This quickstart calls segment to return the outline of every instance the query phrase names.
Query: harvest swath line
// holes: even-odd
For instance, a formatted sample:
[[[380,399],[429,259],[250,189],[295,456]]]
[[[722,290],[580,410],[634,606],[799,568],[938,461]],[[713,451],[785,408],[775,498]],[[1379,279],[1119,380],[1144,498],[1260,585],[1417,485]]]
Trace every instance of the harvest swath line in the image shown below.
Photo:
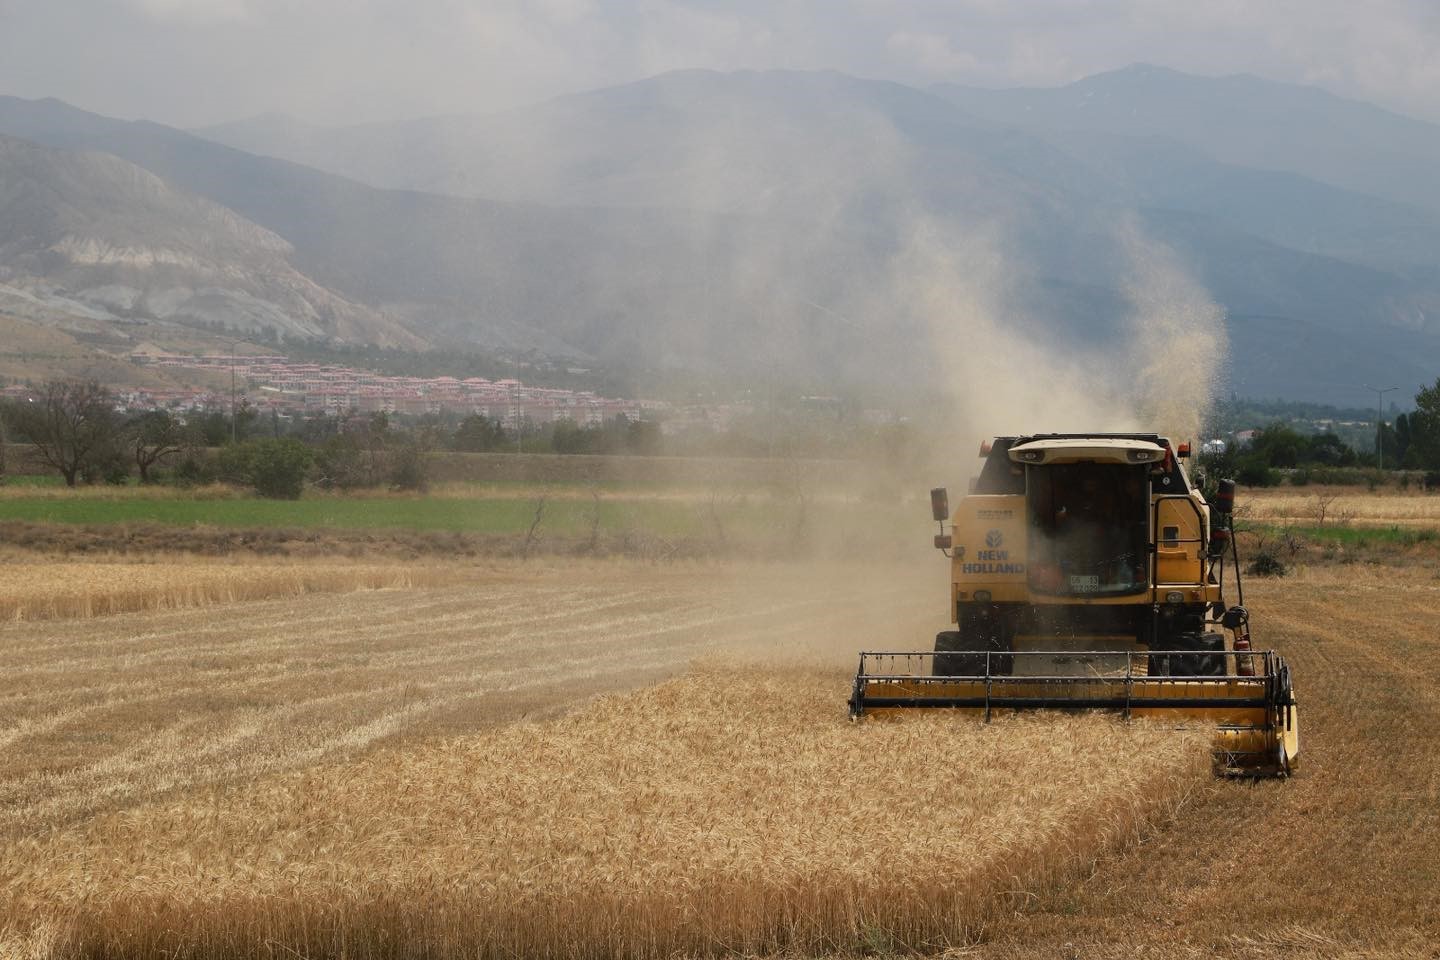
[[[9,562],[0,565],[4,585],[0,589],[0,619],[44,619],[99,616],[132,611],[200,607],[233,602],[362,589],[405,588],[424,585],[441,585],[456,580],[455,572],[438,566],[425,567],[350,563],[275,564],[241,563]]]
[[[1301,774],[1288,782],[1258,785],[1216,784],[1196,798],[1176,824],[1145,847],[1105,864],[1085,886],[1045,894],[1014,922],[1002,925],[982,955],[1002,960],[1072,955],[1120,960],[1144,945],[1151,955],[1196,960],[1215,957],[1435,958],[1440,935],[1440,786],[1440,646],[1433,627],[1440,609],[1440,582],[1431,568],[1366,567],[1359,564],[1312,570],[1299,577],[1246,583],[1258,640],[1282,649],[1295,671],[1307,754]]]
[[[670,571],[616,564],[597,566],[578,579],[575,570],[474,572],[471,586],[376,592],[117,616],[98,621],[58,621],[0,626],[0,775],[1,831],[23,833],[173,790],[311,764],[401,734],[411,736],[483,725],[533,709],[549,709],[588,693],[643,683],[679,669],[694,656],[733,649],[791,647],[790,637],[844,635],[848,624],[864,620],[864,602],[841,585],[779,584],[764,573],[735,586],[713,572]],[[637,571],[654,583],[648,589],[633,586]],[[882,599],[906,588],[878,590]]]
[[[7,870],[0,912],[40,908],[52,951],[138,956],[198,949],[205,957],[240,957],[281,946],[303,955],[584,956],[664,957],[693,953],[853,949],[882,936],[899,947],[962,941],[1004,906],[1003,892],[1075,875],[1099,854],[1132,841],[1208,775],[1208,733],[1188,735],[1093,716],[1057,725],[1030,717],[983,725],[935,714],[908,724],[850,725],[833,700],[845,674],[796,670],[767,675],[735,668],[604,701],[561,721],[378,753],[353,763],[321,766],[219,794],[192,796],[99,819],[61,836],[27,844]]]

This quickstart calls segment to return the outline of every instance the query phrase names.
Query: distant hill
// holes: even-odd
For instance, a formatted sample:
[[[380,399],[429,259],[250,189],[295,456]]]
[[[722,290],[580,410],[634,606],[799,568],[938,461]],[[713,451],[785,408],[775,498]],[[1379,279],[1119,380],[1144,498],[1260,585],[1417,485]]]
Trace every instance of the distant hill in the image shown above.
[[[1270,81],[1248,75],[1201,77],[1157,66],[1138,64],[1055,88],[992,90],[942,84],[931,89],[973,115],[1029,131],[1061,132],[1080,131],[1132,138],[1165,138],[1187,146],[1198,154],[1229,164],[1264,170],[1293,172],[1320,182],[1408,205],[1419,205],[1440,213],[1440,127],[1314,88]]]
[[[556,205],[657,207],[757,213],[786,209],[813,212],[859,191],[878,196],[908,196],[913,188],[932,200],[971,205],[985,203],[987,188],[999,186],[1005,196],[1036,191],[1119,199],[1107,180],[1036,138],[971,117],[934,94],[893,83],[860,79],[832,72],[744,71],[735,73],[689,70],[553,100],[533,107],[481,117],[451,116],[339,128],[320,128],[273,116],[196,132],[254,153],[291,159],[382,187]],[[917,187],[886,181],[906,156],[918,152],[927,162],[908,171],[924,179]],[[972,179],[956,184],[953,175],[963,171]]]
[[[1037,140],[1021,136],[979,137],[943,99],[907,88],[829,75],[686,75],[599,93],[585,109],[565,108],[565,116],[593,116],[614,99],[614,110],[644,118],[643,102],[699,96],[741,125],[723,134],[753,165],[715,146],[655,143],[655,150],[673,157],[687,152],[702,169],[651,164],[630,174],[653,203],[621,202],[601,207],[610,174],[589,185],[594,204],[569,206],[456,198],[403,190],[379,190],[280,160],[254,156],[154,124],[117,122],[50,102],[0,101],[0,128],[55,144],[112,151],[236,210],[295,244],[297,265],[322,283],[403,317],[428,335],[506,349],[529,348],[633,365],[745,374],[791,372],[806,378],[900,382],[931,365],[930,352],[915,346],[930,337],[881,293],[894,283],[890,260],[914,224],[917,204],[936,219],[1075,220],[1084,213],[1063,209],[1056,182],[1091,178],[1086,168]],[[1076,339],[1094,338],[1114,319],[1080,307],[1088,302],[1094,271],[1081,268],[1078,291],[1064,274],[1033,286],[1025,297],[1038,322],[1058,310]],[[637,152],[635,142],[617,134],[593,149]],[[1047,246],[1030,254],[1074,264],[1077,253]],[[683,202],[687,190],[712,191],[718,202]],[[654,192],[645,175],[667,177],[669,195]],[[733,167],[721,183],[708,180],[707,169],[723,170]],[[787,141],[762,147],[761,130]],[[655,137],[665,137],[666,123],[651,120]],[[910,137],[933,145],[917,155]],[[623,155],[609,169],[624,171]]]
[[[1397,142],[1426,154],[1429,126],[1304,88],[1135,68],[1052,91],[921,90],[830,73],[685,71],[486,117],[445,117],[344,128],[313,127],[274,116],[190,134],[153,124],[117,122],[49,101],[0,100],[0,133],[118,155],[263,227],[294,247],[288,262],[341,297],[398,318],[431,342],[576,357],[627,368],[806,379],[825,385],[911,386],[956,375],[946,356],[958,343],[1010,354],[1026,345],[1099,365],[1129,349],[1136,244],[1166,249],[1226,309],[1232,349],[1223,365],[1232,388],[1249,395],[1325,400],[1377,376],[1418,385],[1440,367],[1440,220],[1421,177],[1402,178]],[[1346,163],[1314,160],[1333,137],[1373,136],[1375,149],[1345,148]],[[1287,153],[1290,136],[1311,146]]]
[[[110,320],[135,329],[157,322],[283,338],[325,338],[413,347],[424,341],[369,308],[347,301],[303,276],[287,262],[293,247],[285,240],[213,202],[176,189],[146,170],[107,154],[58,150],[0,135],[0,310],[19,317],[100,323]]]
[[[1016,231],[1017,274],[1028,277],[1025,308],[1086,337],[1102,326],[1093,313],[1123,309],[1113,294],[1116,266],[1103,241],[1104,219],[1137,208],[1153,237],[1175,246],[1228,312],[1238,355],[1229,369],[1235,386],[1318,396],[1365,375],[1428,379],[1440,354],[1436,291],[1440,289],[1440,215],[1424,205],[1434,177],[1393,181],[1395,143],[1429,143],[1430,126],[1314,90],[1246,78],[1203,78],[1142,65],[1054,90],[991,91],[938,86],[930,92],[961,109],[948,110],[914,90],[829,74],[682,72],[493,116],[445,117],[329,130],[274,118],[204,132],[247,149],[299,159],[385,186],[435,189],[463,195],[739,211],[824,209],[825,184],[835,196],[865,197],[842,222],[858,234],[881,235],[895,207],[916,201],[953,222],[1001,216]],[[1347,353],[1350,375],[1332,370],[1332,350]],[[1315,161],[1315,155],[1352,158],[1344,168]],[[708,158],[697,174],[692,157]]]
[[[1232,228],[1299,252],[1340,259],[1406,275],[1430,276],[1440,264],[1440,215],[1417,203],[1401,203],[1326,184],[1296,173],[1222,163],[1184,143],[1156,135],[1140,138],[1085,131],[1048,131],[1038,134],[1067,153],[1102,171],[1123,186],[1138,205],[1207,216]]]

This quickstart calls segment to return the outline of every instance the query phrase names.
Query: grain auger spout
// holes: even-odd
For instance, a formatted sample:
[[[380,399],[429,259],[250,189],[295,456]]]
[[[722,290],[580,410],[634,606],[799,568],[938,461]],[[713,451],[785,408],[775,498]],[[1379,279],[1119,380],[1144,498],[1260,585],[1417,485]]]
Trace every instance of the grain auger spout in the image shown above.
[[[1214,728],[1216,768],[1227,774],[1285,777],[1295,769],[1299,757],[1298,714],[1289,667],[1276,651],[1253,651],[1232,530],[1233,482],[1222,481],[1212,505],[1191,484],[1181,462],[1189,452],[1154,434],[1051,434],[997,439],[982,446],[982,472],[951,515],[945,490],[931,491],[934,516],[943,526],[934,543],[952,560],[950,617],[956,628],[938,633],[932,652],[862,652],[850,702],[853,719],[926,708],[965,711],[982,718],[1022,710],[1102,710]],[[1227,559],[1233,569],[1237,605],[1224,601]]]

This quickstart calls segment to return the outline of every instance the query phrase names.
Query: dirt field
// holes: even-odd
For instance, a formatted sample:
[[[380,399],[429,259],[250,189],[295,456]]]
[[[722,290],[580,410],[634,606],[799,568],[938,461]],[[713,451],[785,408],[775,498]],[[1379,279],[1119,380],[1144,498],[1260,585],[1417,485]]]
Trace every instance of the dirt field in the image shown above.
[[[435,736],[469,735],[523,716],[544,719],[596,693],[639,687],[676,674],[695,658],[725,663],[759,660],[831,669],[837,716],[847,691],[843,679],[860,647],[924,644],[942,620],[943,564],[890,573],[853,567],[657,565],[615,562],[477,566],[455,586],[380,590],[0,626],[0,828],[9,838],[80,835],[98,815],[173,803],[212,788],[423,747]],[[1433,566],[1355,565],[1308,568],[1296,577],[1247,584],[1258,644],[1282,649],[1296,670],[1305,750],[1302,774],[1285,783],[1208,783],[1147,843],[1101,863],[1089,879],[1007,889],[998,912],[964,950],[992,957],[1436,956],[1440,937],[1440,737],[1440,644],[1435,640],[1440,584]]]

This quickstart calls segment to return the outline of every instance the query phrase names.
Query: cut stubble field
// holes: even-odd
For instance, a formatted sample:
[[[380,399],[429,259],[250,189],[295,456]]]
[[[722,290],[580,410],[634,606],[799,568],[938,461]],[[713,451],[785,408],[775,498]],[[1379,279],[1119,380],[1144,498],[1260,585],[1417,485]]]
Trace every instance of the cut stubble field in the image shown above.
[[[2,874],[11,913],[45,912],[54,920],[43,934],[54,952],[114,956],[171,956],[203,943],[205,956],[247,958],[279,942],[303,956],[638,957],[941,947],[972,938],[1006,904],[1004,896],[1076,876],[1098,856],[1133,841],[1180,803],[1209,770],[1203,737],[1091,717],[1056,726],[1031,718],[984,726],[950,715],[850,728],[836,699],[836,675],[793,670],[767,675],[743,668],[707,672],[599,703],[563,720],[383,752],[357,763],[321,766],[244,789],[206,793],[98,819],[61,839],[18,844],[15,868]]]
[[[6,838],[0,952],[49,956],[475,956],[479,955],[630,956],[769,951],[858,953],[957,946],[992,956],[1433,956],[1440,929],[1433,891],[1440,883],[1440,776],[1437,772],[1440,664],[1432,629],[1440,583],[1428,569],[1328,567],[1246,589],[1261,646],[1278,646],[1296,667],[1306,745],[1304,773],[1285,784],[1211,782],[1204,744],[1192,736],[1099,718],[1042,717],[987,725],[942,716],[853,726],[843,718],[848,671],[859,648],[923,646],[943,621],[944,568],[894,570],[850,565],[664,565],[592,561],[447,569],[458,582],[0,626],[0,830]]]
[[[546,497],[542,517],[546,530],[569,536],[583,535],[597,522],[606,532],[632,524],[667,532],[681,533],[702,528],[703,517],[693,506],[665,498],[633,498],[595,502],[577,497],[559,497],[538,493],[531,497],[505,496],[444,497],[414,496],[315,496],[293,501],[237,496],[134,496],[110,497],[91,495],[8,496],[0,499],[0,519],[73,524],[117,524],[154,523],[172,525],[206,524],[220,527],[354,529],[473,532],[501,534],[523,533],[531,524],[541,497]],[[759,508],[746,508],[745,515]]]
[[[695,657],[742,648],[790,653],[802,648],[841,650],[868,626],[879,629],[873,604],[892,610],[906,583],[881,584],[868,599],[848,594],[840,576],[780,582],[763,568],[738,573],[715,567],[644,565],[619,562],[411,568],[410,577],[447,576],[462,581],[446,588],[366,590],[191,609],[179,608],[93,619],[64,619],[0,626],[0,774],[0,833],[30,832],[176,789],[296,767],[367,749],[382,739],[442,734],[574,705],[594,693],[642,685],[684,670]]]

